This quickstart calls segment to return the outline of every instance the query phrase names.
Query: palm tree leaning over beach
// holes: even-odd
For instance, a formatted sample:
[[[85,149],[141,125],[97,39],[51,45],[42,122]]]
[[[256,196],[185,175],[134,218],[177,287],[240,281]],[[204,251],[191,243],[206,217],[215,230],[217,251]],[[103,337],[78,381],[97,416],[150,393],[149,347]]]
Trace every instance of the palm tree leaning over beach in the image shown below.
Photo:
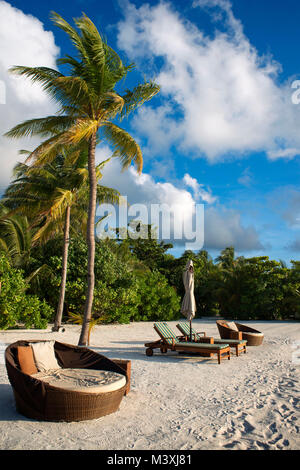
[[[140,84],[131,90],[125,90],[123,95],[116,91],[117,85],[135,65],[124,65],[117,53],[106,43],[91,20],[86,15],[74,20],[74,28],[56,13],[52,13],[52,21],[69,36],[77,54],[76,58],[68,55],[58,60],[58,65],[69,66],[69,75],[64,75],[57,70],[45,67],[14,66],[10,72],[30,78],[34,82],[39,83],[60,106],[57,115],[25,121],[11,129],[6,135],[13,138],[38,135],[46,138],[31,154],[32,164],[39,164],[54,158],[60,146],[77,144],[85,140],[88,144],[89,203],[87,227],[88,259],[88,283],[84,314],[84,320],[78,345],[86,345],[92,309],[94,286],[95,230],[95,221],[97,186],[95,155],[97,139],[104,140],[113,147],[113,156],[119,158],[124,169],[135,163],[139,174],[142,170],[143,160],[140,147],[130,134],[113,122],[116,117],[123,118],[159,92],[159,86],[151,81]]]
[[[30,217],[31,227],[36,229],[32,239],[33,244],[44,243],[51,238],[63,233],[62,272],[59,298],[53,331],[60,331],[63,312],[67,274],[68,254],[70,239],[70,227],[75,226],[77,232],[80,228],[84,231],[87,221],[88,195],[88,183],[87,156],[86,145],[77,148],[73,147],[65,148],[62,154],[58,155],[53,161],[42,166],[32,166],[22,163],[17,164],[14,170],[15,178],[6,191],[4,198],[5,203],[10,208],[12,213]],[[121,194],[117,190],[98,185],[97,190],[97,203],[117,203]],[[101,170],[107,161],[105,161],[97,166],[96,171],[98,181],[102,178]]]

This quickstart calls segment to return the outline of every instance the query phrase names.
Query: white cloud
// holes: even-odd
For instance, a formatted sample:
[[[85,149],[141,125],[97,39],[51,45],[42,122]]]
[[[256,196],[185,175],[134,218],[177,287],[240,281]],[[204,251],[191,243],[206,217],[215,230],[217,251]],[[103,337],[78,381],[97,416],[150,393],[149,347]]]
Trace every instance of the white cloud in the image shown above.
[[[132,127],[136,133],[141,134],[148,142],[148,146],[144,145],[143,148],[143,152],[153,158],[153,155],[162,155],[166,156],[169,152],[171,146],[176,144],[176,141],[182,137],[182,129],[180,123],[173,119],[174,112],[169,104],[155,108],[145,105],[137,110],[132,119]]]
[[[300,148],[285,148],[281,149],[273,150],[267,152],[268,156],[271,160],[275,160],[281,158],[289,159],[293,159],[295,157],[300,155]]]
[[[244,251],[259,250],[263,249],[263,246],[259,239],[259,235],[253,226],[244,227],[242,223],[240,214],[235,210],[228,210],[224,208],[219,208],[211,207],[205,210],[205,249],[216,249],[220,250],[226,247],[234,246],[237,251]]]
[[[184,224],[190,222],[196,203],[204,201],[210,203],[216,200],[209,191],[204,190],[202,184],[186,173],[179,188],[171,182],[164,183],[158,182],[150,175],[145,173],[139,176],[132,166],[122,173],[119,159],[112,159],[103,170],[103,178],[100,184],[113,187],[119,190],[123,196],[127,196],[129,204],[144,204],[150,214],[150,204],[166,204],[170,207],[177,206],[176,225],[172,228],[179,232]],[[235,246],[237,250],[256,250],[262,248],[257,231],[252,227],[244,227],[240,215],[237,211],[205,205],[204,212],[205,223],[204,228],[204,240],[206,249],[221,249],[231,245]],[[96,152],[97,163],[107,159],[111,153],[109,147],[99,147]],[[187,240],[174,240],[171,233],[171,241],[177,245],[183,245]],[[185,188],[192,188],[193,194]]]
[[[242,173],[242,174],[238,179],[238,183],[242,185],[243,186],[250,187],[252,183],[252,174],[249,168],[246,168]]]
[[[300,135],[298,131],[300,120],[300,107],[292,104],[290,84],[278,85],[277,80],[280,66],[269,57],[261,57],[244,34],[241,22],[234,17],[230,3],[226,0],[199,0],[194,2],[194,7],[215,7],[218,14],[214,19],[222,19],[226,32],[217,30],[213,37],[207,36],[195,25],[180,16],[169,3],[160,3],[154,6],[145,4],[138,8],[127,1],[124,10],[124,20],[118,24],[118,47],[126,52],[131,60],[144,62],[143,67],[148,63],[153,70],[158,70],[157,80],[161,86],[160,96],[166,100],[166,121],[159,118],[165,114],[162,107],[155,110],[151,105],[143,107],[142,120],[139,128],[153,145],[153,153],[161,149],[155,144],[157,135],[164,149],[176,144],[184,152],[206,157],[211,161],[219,160],[228,156],[241,156],[251,151],[265,151],[272,158],[290,158],[299,152],[290,149],[300,149]],[[181,111],[181,121],[178,120],[177,110]],[[174,110],[173,116],[170,112],[170,102]],[[148,117],[150,125],[147,129]]]
[[[210,204],[216,202],[217,198],[212,195],[210,188],[208,191],[204,189],[204,185],[199,183],[198,183],[197,179],[192,177],[188,174],[186,173],[184,176],[183,180],[184,182],[187,186],[192,188],[196,201],[201,201],[206,202]]]
[[[54,105],[43,91],[40,86],[31,84],[29,79],[13,77],[8,73],[8,69],[14,65],[41,66],[56,67],[55,60],[59,50],[55,43],[53,33],[45,30],[42,23],[36,18],[23,12],[4,1],[0,1],[0,79],[5,88],[6,99],[4,104],[0,104],[0,193],[9,183],[13,166],[20,158],[17,151],[24,148],[31,149],[38,143],[38,139],[24,139],[14,141],[4,137],[3,134],[15,125],[27,119],[53,114],[56,110]]]

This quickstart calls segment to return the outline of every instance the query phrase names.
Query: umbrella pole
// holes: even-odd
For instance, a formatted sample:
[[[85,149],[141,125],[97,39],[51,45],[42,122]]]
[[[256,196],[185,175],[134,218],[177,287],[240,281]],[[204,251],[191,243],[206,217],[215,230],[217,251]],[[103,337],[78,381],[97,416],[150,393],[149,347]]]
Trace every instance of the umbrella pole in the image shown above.
[[[190,340],[192,343],[192,320],[190,320]]]

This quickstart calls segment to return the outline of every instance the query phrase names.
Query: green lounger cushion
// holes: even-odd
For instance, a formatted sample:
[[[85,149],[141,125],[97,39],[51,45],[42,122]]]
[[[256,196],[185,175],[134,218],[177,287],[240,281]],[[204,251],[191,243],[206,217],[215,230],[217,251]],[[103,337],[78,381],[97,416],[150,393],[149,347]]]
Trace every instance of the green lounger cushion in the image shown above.
[[[214,339],[214,343],[217,344],[242,344],[247,343],[247,340],[243,340],[225,339]],[[177,326],[178,328],[181,332],[189,337],[190,335],[190,327],[189,323],[185,322],[180,322]],[[197,338],[199,339],[203,338],[199,335],[198,335],[196,331],[192,328],[192,335]]]
[[[222,343],[239,344],[246,344],[247,342],[247,340],[242,340],[226,339],[214,339],[214,342],[217,343],[224,344]]]
[[[215,349],[219,350],[229,346],[228,343],[218,345],[205,343],[187,342],[180,341],[166,323],[162,322],[158,322],[154,324],[156,329],[158,330],[166,342],[170,345],[174,343],[179,346],[182,346],[188,348],[201,349]]]
[[[165,322],[156,322],[154,325],[156,329],[160,332],[161,335],[165,340],[168,344],[173,345],[173,339],[175,343],[179,342],[179,340],[174,333]]]
[[[229,344],[215,344],[191,342],[187,342],[183,341],[184,342],[179,342],[178,341],[177,346],[181,346],[185,348],[191,347],[194,349],[209,349],[220,350],[224,348],[229,347]]]

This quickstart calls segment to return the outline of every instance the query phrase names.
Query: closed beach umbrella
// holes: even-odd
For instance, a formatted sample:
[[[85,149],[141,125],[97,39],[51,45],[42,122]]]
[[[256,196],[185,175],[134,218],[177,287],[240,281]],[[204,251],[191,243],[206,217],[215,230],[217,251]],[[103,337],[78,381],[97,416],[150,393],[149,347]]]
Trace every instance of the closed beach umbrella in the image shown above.
[[[190,341],[192,341],[192,320],[195,316],[196,308],[196,304],[194,294],[194,270],[193,261],[189,260],[186,265],[185,271],[183,273],[183,282],[185,289],[185,294],[182,303],[181,309],[181,313],[189,320],[190,324]]]

